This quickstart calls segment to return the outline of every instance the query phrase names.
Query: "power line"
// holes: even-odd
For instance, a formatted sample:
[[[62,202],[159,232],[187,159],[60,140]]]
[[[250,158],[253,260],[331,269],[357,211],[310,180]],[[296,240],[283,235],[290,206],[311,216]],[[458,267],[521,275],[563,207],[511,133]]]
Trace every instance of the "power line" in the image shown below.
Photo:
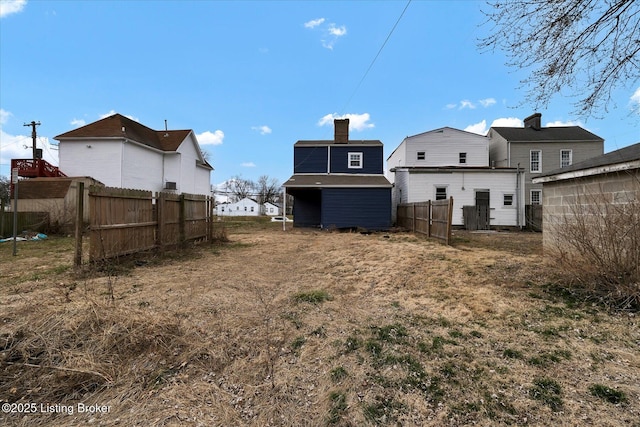
[[[343,113],[357,92],[378,58],[404,15],[408,7],[412,0],[408,0],[402,12],[396,21],[380,48],[362,77],[351,95],[348,99],[341,111]]]

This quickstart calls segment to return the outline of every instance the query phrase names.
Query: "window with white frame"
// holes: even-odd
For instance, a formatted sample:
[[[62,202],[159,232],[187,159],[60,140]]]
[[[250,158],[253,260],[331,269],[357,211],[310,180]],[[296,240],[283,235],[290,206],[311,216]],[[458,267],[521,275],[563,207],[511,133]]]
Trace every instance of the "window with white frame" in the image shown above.
[[[436,186],[435,189],[435,200],[446,200],[447,198],[447,187],[445,186]]]
[[[254,212],[254,206],[251,207],[251,212]]]
[[[359,169],[363,167],[362,165],[362,161],[363,153],[361,152],[349,152],[348,155],[348,168]]]
[[[460,152],[459,155],[459,163],[462,164],[466,164],[467,162],[467,153],[465,152]]]
[[[542,172],[542,151],[540,150],[531,150],[530,153],[530,172],[533,173],[538,173]]]
[[[542,190],[531,190],[530,195],[530,199],[531,205],[540,205],[542,200]]]
[[[572,163],[572,150],[570,149],[564,149],[560,151],[560,167],[566,167],[571,165]]]
[[[425,151],[420,151],[418,152],[417,153],[417,160],[425,160],[426,156],[426,155]]]
[[[513,206],[513,194],[504,194],[503,197],[503,202],[504,206]]]

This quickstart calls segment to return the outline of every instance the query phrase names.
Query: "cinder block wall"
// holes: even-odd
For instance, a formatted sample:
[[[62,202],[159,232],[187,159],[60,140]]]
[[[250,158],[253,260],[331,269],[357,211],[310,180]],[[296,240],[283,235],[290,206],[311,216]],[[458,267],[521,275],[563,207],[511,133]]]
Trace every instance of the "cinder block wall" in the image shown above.
[[[543,245],[545,250],[561,245],[562,241],[557,239],[555,231],[559,224],[571,219],[574,214],[583,208],[588,211],[595,200],[611,203],[618,205],[624,205],[634,201],[640,201],[640,168],[628,171],[608,173],[584,178],[578,178],[545,183],[543,189]]]

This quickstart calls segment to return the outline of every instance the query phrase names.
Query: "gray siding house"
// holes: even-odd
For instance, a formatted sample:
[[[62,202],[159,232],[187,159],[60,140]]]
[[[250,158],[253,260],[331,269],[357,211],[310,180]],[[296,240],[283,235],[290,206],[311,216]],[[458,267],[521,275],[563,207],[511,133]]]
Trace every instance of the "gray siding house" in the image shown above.
[[[630,227],[638,227],[638,221],[640,197],[640,142],[630,146],[599,156],[541,175],[533,180],[534,184],[543,186],[543,221],[544,225],[543,242],[545,249],[553,249],[563,245],[562,238],[559,238],[556,228],[572,220],[572,216],[578,213],[599,213],[593,217],[609,212],[607,206],[612,206],[612,213],[620,206],[622,212],[628,212],[629,216],[634,212],[636,220],[628,222]],[[633,234],[625,233],[626,238]]]
[[[536,113],[524,119],[524,127],[520,128],[510,127],[492,127],[489,131],[489,155],[491,166],[515,168],[519,166],[524,169],[524,177],[525,205],[538,205],[542,203],[542,183],[533,183],[533,179],[553,170],[570,166],[574,164],[604,154],[604,139],[578,126],[552,127],[541,127],[541,113]]]

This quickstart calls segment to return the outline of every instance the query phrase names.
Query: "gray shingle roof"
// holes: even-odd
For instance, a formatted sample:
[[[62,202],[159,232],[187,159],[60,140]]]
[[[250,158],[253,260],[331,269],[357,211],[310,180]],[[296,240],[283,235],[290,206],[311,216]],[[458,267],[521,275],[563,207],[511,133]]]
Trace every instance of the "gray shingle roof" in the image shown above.
[[[334,140],[298,140],[293,146],[321,146],[336,145],[343,146],[364,145],[373,146],[382,145],[382,142],[379,140],[349,140],[348,144],[340,143],[335,143]]]
[[[602,138],[578,126],[568,126],[566,127],[544,127],[538,130],[532,128],[498,127],[492,127],[493,130],[510,142],[559,142],[582,141],[604,141]]]
[[[309,188],[319,188],[334,187],[343,188],[350,187],[354,188],[363,187],[391,187],[390,182],[382,175],[375,175],[327,174],[308,175],[298,174],[293,176],[282,185],[285,187],[294,188],[298,187]]]

